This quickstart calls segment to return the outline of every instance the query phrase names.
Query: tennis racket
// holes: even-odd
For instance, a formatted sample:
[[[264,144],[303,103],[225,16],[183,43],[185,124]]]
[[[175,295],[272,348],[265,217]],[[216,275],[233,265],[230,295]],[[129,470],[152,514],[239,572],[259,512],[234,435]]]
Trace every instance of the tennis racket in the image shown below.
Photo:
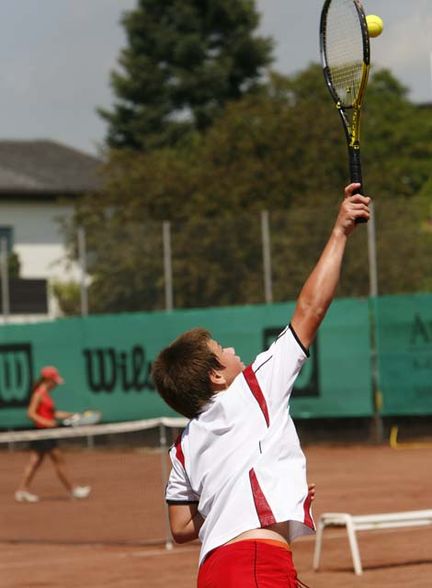
[[[101,411],[87,410],[81,413],[75,413],[69,417],[63,420],[62,423],[65,426],[77,426],[90,425],[97,424],[101,419]]]
[[[348,148],[349,160],[349,167],[351,182],[362,184],[356,192],[363,192],[363,187],[360,148],[360,114],[368,79],[370,64],[370,49],[369,34],[365,14],[359,0],[325,0],[322,10],[320,25],[320,52],[324,75],[327,86],[335,104],[343,124]],[[360,218],[355,222],[367,222],[366,219]]]

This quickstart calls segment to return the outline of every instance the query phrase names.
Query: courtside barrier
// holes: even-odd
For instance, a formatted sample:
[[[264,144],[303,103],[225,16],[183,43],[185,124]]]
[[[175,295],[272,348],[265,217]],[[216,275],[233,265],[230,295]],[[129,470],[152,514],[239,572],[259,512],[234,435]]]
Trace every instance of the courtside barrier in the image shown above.
[[[71,412],[95,410],[102,412],[104,423],[127,422],[137,419],[152,419],[181,416],[168,407],[157,392],[151,377],[151,367],[160,350],[186,330],[199,326],[208,329],[221,344],[233,346],[246,365],[271,344],[285,327],[294,310],[294,302],[255,306],[125,314],[62,319],[46,323],[3,326],[0,332],[0,430],[29,428],[27,413],[34,383],[43,365],[55,365],[66,382],[56,390],[56,409]],[[306,363],[296,381],[291,409],[293,416],[299,418],[370,417],[373,413],[370,366],[370,337],[368,300],[341,300],[335,302],[312,348],[310,361]]]

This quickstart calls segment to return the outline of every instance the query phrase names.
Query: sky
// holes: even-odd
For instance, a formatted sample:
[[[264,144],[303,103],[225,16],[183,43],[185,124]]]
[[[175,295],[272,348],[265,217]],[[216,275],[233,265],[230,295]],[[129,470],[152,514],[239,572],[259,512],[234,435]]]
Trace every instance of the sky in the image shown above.
[[[127,42],[120,20],[122,13],[135,7],[137,0],[0,0],[0,139],[51,139],[91,154],[97,154],[106,134],[106,124],[95,111],[98,106],[110,108],[113,103],[113,96],[109,83],[110,71],[115,68],[119,52]],[[431,63],[432,41],[432,0],[364,0],[363,5],[367,14],[378,14],[383,18],[385,26],[383,35],[372,40],[372,66],[390,68],[397,78],[409,88],[411,100],[418,102],[432,101],[432,80]],[[260,34],[274,39],[274,69],[286,74],[292,74],[302,70],[312,62],[319,62],[318,29],[322,0],[256,0],[256,6],[261,15]]]

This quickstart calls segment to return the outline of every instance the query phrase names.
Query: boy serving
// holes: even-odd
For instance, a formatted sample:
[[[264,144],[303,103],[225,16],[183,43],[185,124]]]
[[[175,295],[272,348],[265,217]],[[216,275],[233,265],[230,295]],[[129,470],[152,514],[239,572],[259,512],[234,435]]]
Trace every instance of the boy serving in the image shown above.
[[[223,348],[205,329],[197,328],[183,334],[160,353],[153,366],[153,378],[159,393],[171,407],[191,420],[171,450],[172,469],[166,491],[171,529],[175,542],[182,543],[199,538],[201,545],[198,588],[295,588],[300,585],[292,559],[290,545],[296,537],[315,532],[310,506],[314,490],[307,484],[306,463],[288,407],[294,383],[308,355],[308,350],[335,294],[348,237],[355,228],[358,219],[369,219],[369,198],[355,193],[360,184],[350,184],[346,188],[335,224],[318,262],[302,288],[291,321],[268,350],[258,355],[251,365],[245,367],[233,348]]]

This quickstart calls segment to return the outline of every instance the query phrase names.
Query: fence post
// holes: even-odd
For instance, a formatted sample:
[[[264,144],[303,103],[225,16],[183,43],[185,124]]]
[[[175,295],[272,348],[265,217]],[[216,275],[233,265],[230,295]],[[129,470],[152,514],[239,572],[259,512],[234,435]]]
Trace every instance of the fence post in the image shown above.
[[[268,305],[273,302],[272,279],[271,256],[270,234],[269,215],[268,210],[263,210],[261,213],[261,223],[262,245],[263,262],[264,286],[265,301]]]
[[[374,443],[378,444],[382,443],[384,436],[384,432],[383,423],[381,415],[382,401],[382,394],[380,390],[378,359],[379,346],[378,327],[378,275],[377,264],[376,241],[375,211],[373,201],[369,206],[371,213],[367,228],[368,252],[369,276],[369,306],[371,341],[371,367],[373,403],[373,412],[371,438]]]
[[[9,280],[8,257],[8,246],[7,239],[3,236],[0,240],[0,253],[1,275],[2,303],[2,311],[4,324],[8,322],[10,313],[10,301]]]
[[[372,298],[376,298],[378,295],[378,277],[377,264],[376,241],[375,211],[373,202],[370,202],[369,208],[371,213],[369,221],[367,225],[368,252],[369,270],[369,294]]]
[[[87,268],[86,265],[86,237],[84,227],[79,226],[77,231],[78,249],[78,253],[80,268],[80,294],[81,312],[81,316],[88,316],[88,295],[86,281]]]
[[[163,221],[163,247],[164,269],[165,298],[165,310],[169,311],[173,310],[173,288],[172,265],[171,235],[171,223],[168,221]]]
[[[167,454],[167,446],[166,429],[165,425],[161,423],[159,426],[159,436],[161,456],[162,483],[163,487],[163,491],[165,494],[166,485],[168,481]],[[165,546],[167,550],[171,550],[173,547],[173,543],[171,535],[168,512],[168,506],[164,500],[165,506],[165,515],[166,529]]]

